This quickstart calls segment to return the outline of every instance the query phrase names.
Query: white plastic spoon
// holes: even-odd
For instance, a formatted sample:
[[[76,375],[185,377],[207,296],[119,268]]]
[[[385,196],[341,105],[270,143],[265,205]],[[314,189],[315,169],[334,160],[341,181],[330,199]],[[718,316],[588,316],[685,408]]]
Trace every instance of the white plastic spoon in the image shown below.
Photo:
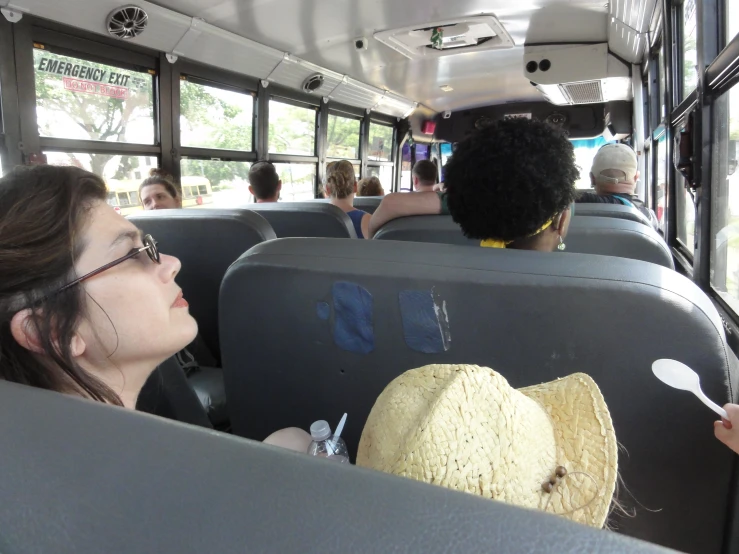
[[[674,388],[691,392],[707,406],[720,416],[728,420],[728,416],[725,410],[709,399],[701,390],[699,377],[697,373],[684,364],[675,360],[667,359],[660,359],[652,363],[652,370],[656,377],[666,384]]]

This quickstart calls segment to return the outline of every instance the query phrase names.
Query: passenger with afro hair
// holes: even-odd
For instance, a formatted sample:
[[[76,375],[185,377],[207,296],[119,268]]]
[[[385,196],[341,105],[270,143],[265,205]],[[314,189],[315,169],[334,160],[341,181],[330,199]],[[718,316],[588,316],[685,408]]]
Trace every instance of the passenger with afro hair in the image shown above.
[[[467,237],[480,240],[480,246],[487,247],[551,251],[564,248],[564,241],[571,217],[571,207],[576,195],[575,182],[579,177],[572,145],[562,130],[540,121],[525,119],[499,120],[473,134],[458,145],[445,168],[445,192],[416,193],[412,202],[401,198],[409,195],[395,194],[387,195],[370,221],[370,233],[374,234],[386,222],[397,217],[413,215],[443,214],[451,215]]]

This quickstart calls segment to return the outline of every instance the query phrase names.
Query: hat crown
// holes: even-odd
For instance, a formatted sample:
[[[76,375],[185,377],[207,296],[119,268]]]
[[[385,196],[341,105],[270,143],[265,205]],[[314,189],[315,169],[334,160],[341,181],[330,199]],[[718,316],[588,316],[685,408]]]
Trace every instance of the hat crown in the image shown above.
[[[588,375],[575,374],[560,380],[515,391],[500,374],[488,368],[466,365],[431,365],[406,372],[388,385],[374,405],[361,436],[357,457],[358,465],[526,507],[544,509],[590,525],[603,526],[615,487],[617,460],[616,441],[608,410],[597,386]],[[565,466],[567,474],[550,494],[541,485],[552,480],[559,465]]]
[[[624,172],[624,182],[633,183],[634,177],[638,170],[638,162],[636,152],[628,146],[624,144],[616,143],[618,144],[608,144],[600,148],[594,157],[591,171],[597,179],[604,171],[613,170]]]

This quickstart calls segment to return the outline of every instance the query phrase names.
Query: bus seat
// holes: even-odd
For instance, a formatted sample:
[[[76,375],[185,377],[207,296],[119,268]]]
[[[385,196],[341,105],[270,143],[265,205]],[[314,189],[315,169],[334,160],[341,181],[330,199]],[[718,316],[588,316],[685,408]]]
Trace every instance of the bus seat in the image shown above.
[[[343,210],[328,203],[316,202],[280,202],[278,203],[259,203],[249,204],[241,207],[260,214],[268,221],[279,238],[292,237],[357,238],[352,222]]]
[[[650,227],[631,221],[614,218],[580,216],[576,214],[572,221],[565,241],[568,252],[616,256],[646,261],[674,269],[674,262],[669,249],[662,238]],[[380,240],[426,242],[478,246],[479,241],[466,238],[451,216],[414,216],[395,219],[382,226],[373,238]]]
[[[373,214],[377,209],[383,198],[384,197],[354,197],[353,206],[357,209]],[[308,202],[323,203],[329,203],[329,200],[321,198],[310,201]]]
[[[0,549],[3,553],[46,552],[65,554],[84,552],[129,553],[278,552],[283,554],[412,551],[436,554],[495,550],[512,554],[535,552],[614,554],[627,551],[637,554],[669,554],[664,548],[583,526],[552,516],[365,469],[341,465],[128,410],[0,381],[0,451],[2,503],[0,507]]]
[[[645,215],[635,208],[630,206],[610,204],[599,204],[577,203],[575,209],[575,217],[584,216],[607,217],[622,219],[642,223],[651,227],[650,221]]]
[[[385,386],[404,371],[432,363],[472,363],[493,367],[517,387],[541,383],[576,372],[587,372],[597,381],[610,408],[618,439],[625,449],[620,455],[620,471],[625,484],[619,500],[637,510],[636,518],[614,517],[620,532],[684,551],[720,554],[726,525],[735,455],[713,437],[714,415],[691,395],[668,388],[653,376],[650,365],[658,358],[674,358],[698,371],[705,394],[719,404],[737,400],[737,376],[720,317],[709,298],[692,282],[676,272],[652,263],[594,255],[503,250],[491,256],[485,249],[439,244],[384,241],[343,241],[327,239],[284,239],[255,246],[228,269],[220,293],[220,328],[225,377],[234,433],[258,440],[288,425],[308,428],[314,420],[325,419],[335,424],[348,411],[343,435],[353,458],[368,412]]]
[[[599,254],[634,259],[654,263],[674,270],[674,261],[670,250],[663,238],[649,225],[623,219],[608,217],[594,217],[576,215],[572,220],[566,239],[567,249],[572,252],[579,253]]]
[[[382,201],[382,197],[355,197],[353,203],[355,208],[366,212],[372,214],[376,211],[379,206],[380,202]]]
[[[238,209],[192,209],[188,210],[161,210],[140,212],[129,216],[129,220],[147,233],[151,233],[158,242],[161,252],[175,256],[182,262],[182,268],[176,279],[190,305],[190,312],[199,324],[199,331],[208,348],[220,360],[220,350],[218,330],[218,297],[221,281],[227,269],[241,254],[260,242],[276,238],[274,232],[268,222],[256,213]]]

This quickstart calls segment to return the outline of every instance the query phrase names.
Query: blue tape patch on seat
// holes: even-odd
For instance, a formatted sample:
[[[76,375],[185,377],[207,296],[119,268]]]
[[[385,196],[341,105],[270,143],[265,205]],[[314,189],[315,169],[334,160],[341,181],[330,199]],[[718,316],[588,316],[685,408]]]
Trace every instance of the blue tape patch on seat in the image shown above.
[[[330,307],[328,303],[320,301],[322,302],[317,302],[316,307],[316,312],[319,319],[325,321],[329,320],[330,314]]]
[[[399,301],[405,342],[412,350],[424,353],[441,353],[449,350],[451,340],[446,303],[434,298],[433,291],[415,290],[407,290],[399,292]]]
[[[373,297],[369,291],[356,283],[344,282],[335,282],[332,288],[334,315],[334,340],[336,345],[344,350],[360,354],[368,354],[374,350],[373,316]]]

